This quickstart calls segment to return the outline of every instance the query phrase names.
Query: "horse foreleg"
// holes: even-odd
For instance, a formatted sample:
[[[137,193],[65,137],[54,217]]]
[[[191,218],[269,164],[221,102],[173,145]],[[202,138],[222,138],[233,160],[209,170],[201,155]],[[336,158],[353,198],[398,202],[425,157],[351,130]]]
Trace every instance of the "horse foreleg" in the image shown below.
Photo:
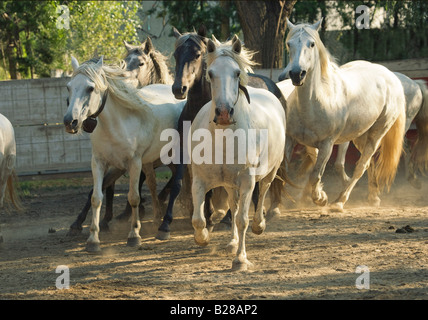
[[[324,173],[326,165],[329,159],[332,152],[333,145],[332,141],[327,140],[320,144],[318,148],[318,154],[316,162],[312,172],[309,177],[309,182],[312,187],[312,199],[314,203],[320,206],[324,206],[327,204],[328,200],[327,194],[323,191],[322,186],[321,179]]]
[[[103,178],[105,172],[105,168],[102,164],[97,161],[92,156],[92,163],[91,161],[93,180],[93,191],[91,199],[92,215],[92,220],[90,228],[90,235],[87,241],[86,248],[88,252],[96,253],[101,251],[100,245],[99,234],[100,229],[99,226],[99,221],[101,206],[102,206],[103,196],[102,184]]]
[[[248,175],[248,177],[242,177],[240,182],[239,193],[238,212],[236,216],[236,225],[238,232],[238,247],[235,258],[232,263],[232,270],[246,270],[252,267],[252,263],[248,261],[246,253],[245,242],[246,233],[249,223],[249,208],[250,210],[252,192],[254,188],[255,184],[255,177],[252,175]],[[263,205],[262,203],[259,205]]]
[[[135,159],[130,162],[129,169],[129,184],[128,201],[130,205],[132,210],[131,221],[131,229],[128,235],[127,246],[136,246],[140,245],[141,241],[141,237],[139,233],[140,232],[141,224],[139,217],[139,206],[140,200],[139,187],[139,183],[140,175],[142,167],[141,159]]]
[[[346,174],[345,167],[346,153],[349,147],[350,142],[345,142],[345,143],[338,145],[337,156],[334,165],[335,169],[337,173],[341,179],[343,186],[346,186],[350,179],[348,175]]]
[[[192,221],[192,225],[194,229],[194,237],[195,241],[198,245],[205,246],[209,243],[209,232],[206,226],[206,221],[204,212],[206,189],[204,182],[198,177],[193,177],[192,189],[193,209]]]

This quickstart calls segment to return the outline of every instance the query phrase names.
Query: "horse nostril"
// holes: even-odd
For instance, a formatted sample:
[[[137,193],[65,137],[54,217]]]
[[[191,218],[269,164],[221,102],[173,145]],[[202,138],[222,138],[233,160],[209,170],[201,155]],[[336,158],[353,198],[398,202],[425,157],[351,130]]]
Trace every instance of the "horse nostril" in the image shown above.
[[[71,122],[71,126],[72,128],[76,128],[78,124],[78,120],[74,119],[76,120],[74,120]]]
[[[220,114],[220,109],[218,108],[216,108],[215,111],[216,116],[219,116]]]
[[[231,117],[234,113],[234,108],[231,108],[229,112],[229,113]]]
[[[304,69],[302,72],[301,70],[300,77],[302,79],[305,77],[306,73],[306,72]]]
[[[183,86],[181,89],[181,93],[183,94],[187,92],[187,86]]]

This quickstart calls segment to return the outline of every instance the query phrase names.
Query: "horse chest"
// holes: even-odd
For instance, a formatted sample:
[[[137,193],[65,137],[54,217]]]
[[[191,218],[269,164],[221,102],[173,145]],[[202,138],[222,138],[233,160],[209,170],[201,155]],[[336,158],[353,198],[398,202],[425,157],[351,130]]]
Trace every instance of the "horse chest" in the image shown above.
[[[129,139],[115,139],[113,136],[106,135],[99,137],[93,141],[92,145],[93,147],[93,153],[96,158],[115,167],[119,169],[127,169],[129,161],[136,157],[139,152],[139,147],[137,142],[135,138]]]

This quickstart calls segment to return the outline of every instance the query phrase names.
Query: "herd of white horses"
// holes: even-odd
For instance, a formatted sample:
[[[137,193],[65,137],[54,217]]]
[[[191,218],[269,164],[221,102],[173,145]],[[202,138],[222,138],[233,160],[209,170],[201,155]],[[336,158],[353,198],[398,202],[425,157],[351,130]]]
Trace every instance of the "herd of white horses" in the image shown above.
[[[404,75],[392,72],[383,66],[365,61],[355,61],[338,66],[320,39],[318,31],[321,23],[294,25],[288,21],[289,32],[285,42],[291,60],[276,83],[285,99],[280,99],[268,90],[249,86],[248,72],[252,72],[252,53],[245,49],[238,37],[223,43],[214,38],[203,38],[200,55],[206,66],[203,72],[211,91],[211,100],[203,105],[191,123],[191,132],[204,132],[203,138],[212,137],[209,144],[217,152],[209,155],[207,149],[201,150],[201,137],[189,141],[187,153],[200,153],[205,161],[192,161],[188,169],[191,179],[192,221],[195,242],[207,246],[211,234],[205,213],[207,192],[213,190],[214,214],[223,216],[229,209],[232,217],[231,238],[227,248],[236,255],[232,264],[232,269],[245,270],[251,266],[246,253],[245,236],[249,223],[249,213],[256,184],[258,189],[254,216],[252,220],[252,231],[259,235],[267,227],[263,202],[280,169],[287,173],[294,148],[298,144],[305,146],[309,178],[305,180],[304,195],[309,195],[315,204],[328,207],[333,211],[342,211],[353,189],[367,169],[369,203],[379,206],[381,192],[393,183],[404,147],[405,134],[413,121],[418,129],[418,139],[406,157],[409,181],[416,185],[418,172],[424,172],[428,165],[428,89],[424,81],[413,80]],[[155,223],[160,223],[162,216],[156,191],[155,165],[163,156],[167,145],[184,144],[179,138],[171,142],[161,138],[162,131],[179,128],[180,116],[186,104],[186,97],[176,99],[171,86],[173,75],[161,83],[154,83],[154,74],[160,70],[165,61],[154,63],[150,61],[156,52],[149,38],[140,47],[125,43],[129,58],[118,65],[106,65],[101,57],[80,64],[73,56],[72,61],[73,74],[67,86],[69,92],[68,105],[64,118],[65,129],[68,133],[91,132],[93,189],[91,201],[92,220],[86,249],[90,252],[100,252],[99,226],[104,187],[103,180],[107,172],[113,168],[129,174],[128,201],[132,208],[131,227],[128,237],[128,245],[137,246],[141,243],[139,209],[140,196],[139,187],[140,172],[144,172],[152,195]],[[0,203],[2,207],[6,186],[10,191],[9,199],[18,200],[11,185],[16,155],[13,125],[0,114]],[[244,132],[247,139],[251,132],[267,132],[267,139],[254,139],[253,149],[249,150],[245,161],[239,159],[238,145],[232,145],[234,160],[226,159],[228,145],[214,140],[218,129]],[[329,202],[321,181],[334,145],[340,145],[336,164],[343,181],[342,191],[335,201]],[[345,152],[351,140],[361,154],[351,178],[344,172]],[[265,165],[264,170],[253,171],[261,165]],[[131,53],[140,53],[132,58]]]

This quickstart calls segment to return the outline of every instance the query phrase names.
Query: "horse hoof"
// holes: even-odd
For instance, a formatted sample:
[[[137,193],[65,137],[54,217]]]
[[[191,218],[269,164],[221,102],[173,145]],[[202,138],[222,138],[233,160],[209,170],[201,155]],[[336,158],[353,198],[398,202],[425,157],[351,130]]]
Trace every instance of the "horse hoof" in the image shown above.
[[[170,232],[169,232],[158,230],[158,232],[156,236],[155,237],[156,239],[161,240],[169,240],[170,238]]]
[[[196,243],[201,246],[207,246],[209,242],[209,233],[207,229],[205,228],[200,231],[195,231],[195,233],[194,238]]]
[[[141,238],[137,237],[133,237],[135,238],[128,238],[127,242],[127,246],[132,247],[136,247],[141,245]]]
[[[236,241],[230,241],[228,245],[226,247],[226,251],[231,254],[233,255],[237,255],[236,254],[238,247],[238,242]]]
[[[326,198],[323,198],[314,200],[313,201],[317,206],[321,206],[322,207],[327,205],[328,201],[328,199]]]
[[[270,210],[268,211],[265,217],[266,221],[269,221],[279,216],[280,215],[280,211],[279,208],[274,208],[276,209]]]
[[[252,226],[252,232],[255,234],[259,235],[263,233],[266,227],[265,221],[263,221],[258,224],[253,223]]]
[[[242,260],[238,258],[235,258],[232,263],[232,271],[246,271],[253,268],[254,267],[253,264],[246,259]]]
[[[343,202],[337,202],[333,203],[330,207],[330,211],[335,212],[342,212],[343,214],[344,210],[343,206],[344,206]]]
[[[86,246],[86,250],[88,253],[95,254],[100,254],[101,252],[101,250],[100,243],[88,242],[87,242]]]
[[[376,198],[370,199],[369,200],[369,204],[374,207],[380,207],[381,200],[377,197]]]

